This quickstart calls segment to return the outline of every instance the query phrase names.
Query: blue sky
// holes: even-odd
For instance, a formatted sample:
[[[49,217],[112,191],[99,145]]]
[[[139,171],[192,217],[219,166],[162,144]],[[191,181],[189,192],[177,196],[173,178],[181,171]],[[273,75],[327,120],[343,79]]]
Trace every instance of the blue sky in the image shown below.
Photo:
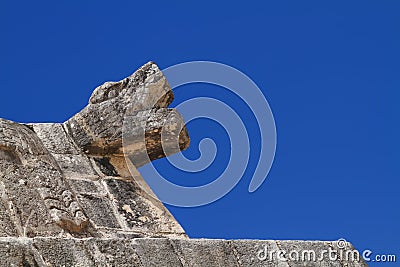
[[[199,60],[217,61],[235,67],[249,76],[262,90],[275,116],[278,140],[275,162],[266,181],[259,190],[251,194],[247,190],[257,159],[257,149],[252,150],[249,168],[240,182],[227,196],[212,204],[195,208],[168,207],[191,237],[282,239],[310,239],[333,240],[344,237],[361,250],[369,248],[376,253],[394,253],[400,258],[398,239],[400,235],[399,185],[400,181],[400,62],[400,4],[396,1],[265,1],[251,4],[210,1],[191,3],[159,1],[149,3],[84,1],[63,3],[51,1],[15,1],[11,3],[3,1],[0,5],[0,74],[1,100],[0,117],[22,122],[63,122],[85,106],[93,89],[105,80],[120,80],[151,59],[163,68],[186,61]],[[209,170],[190,176],[168,168],[162,159],[155,164],[181,184],[198,185],[211,181],[226,165],[227,137],[222,128],[211,121],[199,120],[188,125],[193,145],[184,154],[192,158],[198,157],[197,143],[204,137],[214,138],[220,150],[216,162]],[[211,96],[227,102],[242,116],[248,117],[247,127],[256,136],[258,132],[250,111],[241,101],[217,86],[195,84],[176,89],[175,105],[195,96]],[[255,136],[253,145],[260,141]]]

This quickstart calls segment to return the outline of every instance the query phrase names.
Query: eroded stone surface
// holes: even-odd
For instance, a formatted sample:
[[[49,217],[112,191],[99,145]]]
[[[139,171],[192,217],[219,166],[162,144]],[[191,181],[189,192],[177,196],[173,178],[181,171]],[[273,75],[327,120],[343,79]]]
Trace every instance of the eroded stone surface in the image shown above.
[[[144,238],[114,238],[110,239],[98,238],[81,239],[71,238],[44,238],[22,239],[0,239],[0,254],[7,256],[2,263],[10,264],[1,266],[35,266],[128,266],[139,267],[158,266],[173,267],[182,266],[186,267],[197,266],[205,267],[214,266],[241,266],[246,267],[255,266],[276,266],[283,267],[310,266],[327,267],[346,266],[363,267],[367,266],[362,260],[336,261],[319,260],[293,261],[275,256],[271,259],[259,257],[259,251],[266,246],[272,251],[279,249],[279,244],[274,240],[258,241],[247,240],[235,241],[222,240],[190,239]],[[330,242],[314,241],[284,241],[286,248],[296,249],[300,253],[304,251],[310,252],[314,250],[318,258],[320,252],[330,248]]]
[[[189,240],[179,224],[146,185],[136,168],[156,159],[170,155],[188,147],[190,140],[182,117],[176,110],[167,108],[173,98],[173,94],[163,74],[153,62],[146,64],[130,76],[118,82],[108,82],[96,88],[85,108],[65,123],[46,123],[26,125],[0,119],[0,266],[286,266],[367,266],[362,262],[351,262],[341,257],[333,261],[324,256],[318,261],[306,261],[274,258],[261,260],[259,252],[265,250],[314,250],[318,252],[336,248],[333,242],[282,241],[265,241]]]
[[[173,101],[173,94],[170,87],[163,74],[154,63],[150,62],[142,67],[130,76],[118,82],[108,82],[96,88],[91,97],[88,106],[65,123],[66,128],[79,147],[91,154],[105,155],[118,153],[122,154],[122,140],[124,120],[128,116],[133,119],[128,126],[132,124],[139,125],[141,129],[145,129],[152,119],[148,117],[157,114],[161,115],[154,119],[158,127],[174,124],[178,121],[172,119],[166,120],[166,115],[175,113],[173,109],[165,109]],[[187,144],[181,148],[187,147],[189,139],[186,131],[183,131],[183,143]],[[155,137],[150,144],[159,145],[160,139]],[[132,133],[138,140],[136,133],[137,129],[133,129]],[[162,154],[162,150],[158,149],[156,154]],[[140,146],[139,149],[141,154],[144,151]],[[183,123],[183,119],[179,118],[179,123]],[[154,128],[155,127],[150,127],[150,131]],[[152,145],[147,148],[152,149]]]
[[[2,212],[7,213],[13,222],[13,226],[18,236],[39,236],[56,235],[62,232],[63,229],[67,229],[72,232],[79,232],[87,226],[88,220],[77,202],[75,195],[70,189],[64,178],[62,173],[56,161],[49,153],[33,130],[26,126],[9,121],[0,119],[0,150],[5,151],[9,156],[0,158],[0,186],[4,210]]]
[[[96,88],[91,97],[88,106],[64,124],[46,123],[25,125],[5,120],[0,120],[0,190],[0,236],[15,236],[24,237],[47,236],[103,237],[138,236],[176,236],[185,237],[185,233],[165,207],[152,195],[148,195],[134,180],[126,164],[124,155],[131,156],[135,161],[133,167],[143,164],[166,155],[161,144],[161,137],[157,132],[165,131],[168,136],[167,146],[171,146],[170,153],[175,153],[188,146],[189,140],[182,117],[173,109],[167,109],[173,98],[172,92],[164,76],[155,64],[150,62],[125,79],[119,82],[108,82]],[[133,124],[127,131],[129,138],[135,141],[136,148],[124,154],[122,134],[125,117],[129,117],[128,122]]]

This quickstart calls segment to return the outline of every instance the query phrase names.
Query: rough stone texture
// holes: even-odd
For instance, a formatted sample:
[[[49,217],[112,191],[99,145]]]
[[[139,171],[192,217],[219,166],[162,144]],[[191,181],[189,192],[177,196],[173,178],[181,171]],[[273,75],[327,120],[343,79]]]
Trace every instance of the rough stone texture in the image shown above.
[[[317,261],[307,261],[275,258],[260,260],[258,252],[277,250],[314,250],[318,253],[330,248],[335,250],[335,244],[331,242],[304,241],[192,240],[188,238],[179,224],[146,185],[136,168],[156,159],[170,155],[188,147],[190,140],[182,117],[176,110],[167,108],[173,99],[173,94],[163,74],[154,63],[149,62],[130,76],[118,82],[108,82],[96,88],[85,108],[65,123],[20,124],[0,118],[0,266],[291,266],[367,266],[361,262],[350,262],[342,257],[332,261],[326,256]]]
[[[129,126],[134,125],[134,129],[130,131],[132,140],[142,139],[137,136],[145,129],[145,134],[150,134],[155,130],[164,127],[172,128],[177,123],[183,125],[183,121],[179,114],[172,109],[166,109],[173,99],[173,94],[163,74],[154,63],[150,62],[142,67],[130,76],[118,82],[108,82],[96,88],[92,95],[88,106],[65,123],[66,128],[79,147],[91,154],[105,155],[123,153],[122,148],[122,131],[125,118],[130,117]],[[148,150],[154,151],[150,156],[151,160],[164,156],[161,147],[160,138],[147,138],[146,146]],[[186,130],[183,130],[180,136],[181,140],[180,144],[182,149],[186,148],[189,144],[189,139]],[[145,151],[141,146],[135,151],[130,151],[129,154],[142,153]],[[181,133],[178,132],[167,131],[176,135]],[[170,153],[178,152],[180,150],[175,150]],[[135,164],[136,168],[140,165]],[[178,127],[180,131],[182,127]],[[167,118],[170,116],[174,118]]]
[[[118,237],[122,236],[137,237],[167,236],[186,237],[182,228],[163,205],[139,186],[128,170],[124,155],[130,156],[137,166],[166,155],[161,144],[161,136],[155,132],[167,131],[168,141],[163,145],[172,147],[171,154],[187,147],[189,143],[189,138],[182,118],[175,110],[166,108],[173,99],[173,94],[164,76],[155,64],[150,62],[127,78],[119,82],[107,82],[95,90],[87,107],[63,124],[47,123],[25,125],[0,119],[0,222],[0,236],[31,237],[49,236],[60,237]],[[122,130],[125,117],[133,125],[126,129],[127,139],[135,142],[126,155],[122,147]],[[174,149],[173,141],[180,145]]]
[[[38,237],[36,238],[0,238],[0,254],[8,256],[2,259],[1,266],[139,266],[161,266],[165,267],[188,266],[255,266],[274,266],[287,267],[308,266],[329,267],[342,266],[362,267],[367,265],[361,261],[354,260],[346,261],[339,260],[330,262],[328,257],[320,257],[320,251],[328,250],[334,246],[332,242],[314,241],[279,241],[267,240],[263,241],[245,240],[234,241],[230,240],[184,239],[156,238],[80,238],[58,238]],[[260,250],[263,250],[265,246],[272,250],[278,250],[282,246],[299,251],[300,255],[304,252],[314,251],[316,255],[315,260],[303,261],[304,260],[293,261],[286,257],[279,258],[273,253],[273,258],[261,259],[257,256]],[[338,250],[339,255],[345,253]],[[307,260],[308,254],[304,254]]]

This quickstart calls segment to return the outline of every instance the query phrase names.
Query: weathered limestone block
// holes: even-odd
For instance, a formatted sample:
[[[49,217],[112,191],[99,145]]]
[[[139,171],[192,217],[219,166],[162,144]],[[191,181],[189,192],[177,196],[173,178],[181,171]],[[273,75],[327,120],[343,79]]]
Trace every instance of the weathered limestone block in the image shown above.
[[[179,224],[176,224],[174,219],[161,203],[153,197],[149,197],[138,185],[130,180],[116,179],[105,179],[104,181],[112,197],[114,203],[117,208],[118,213],[126,224],[127,229],[136,232],[140,232],[147,233],[148,236],[158,236],[150,233],[156,233],[160,236],[165,236],[182,234],[184,233]]]
[[[0,253],[1,257],[0,262],[0,266],[31,266],[39,266],[38,263],[40,255],[35,253],[32,247],[32,240],[26,240],[6,238],[0,238]]]
[[[71,138],[67,134],[62,124],[56,123],[38,123],[36,124],[32,124],[31,126],[46,148],[51,154],[76,155],[80,155],[80,149],[76,148]]]
[[[132,245],[134,239],[131,238],[127,239],[92,239],[85,242],[86,250],[89,251],[92,256],[93,262],[93,266],[143,266],[140,259],[138,254],[135,249]]]
[[[199,266],[199,262],[203,266],[237,266],[238,262],[235,255],[230,243],[222,240],[173,240],[171,241],[173,245],[174,249],[179,256],[182,262],[183,262],[188,266]]]
[[[288,267],[290,266],[285,262],[279,261],[276,256],[269,258],[265,260],[260,260],[258,257],[259,250],[264,252],[266,248],[267,253],[271,251],[278,251],[279,248],[275,240],[271,240],[235,240],[230,242],[231,247],[240,266],[257,267],[273,267],[277,266]],[[266,255],[260,255],[262,257]]]
[[[288,258],[278,257],[275,253],[271,259],[261,259],[257,256],[260,250],[266,246],[272,251],[278,251],[280,246],[275,240],[240,240],[236,241],[226,240],[191,239],[143,238],[109,238],[105,239],[95,238],[78,239],[74,238],[13,238],[0,238],[0,255],[3,255],[0,266],[115,266],[145,267],[154,266],[174,267],[179,266],[189,267],[194,266],[206,267],[213,266],[230,266],[257,267],[261,266],[276,267],[288,267],[305,266],[328,267],[342,266],[363,267],[367,266],[363,259],[335,260],[305,260],[293,261]],[[295,249],[301,254],[304,250],[308,253],[313,251],[318,255],[332,246],[332,242],[314,241],[281,241],[283,246],[290,249]],[[345,250],[338,250],[337,255],[345,254]]]
[[[5,120],[0,119],[0,149],[3,155],[0,159],[0,186],[3,204],[6,208],[4,212],[8,213],[19,236],[25,236],[50,235],[58,233],[64,228],[68,228],[72,232],[78,232],[86,226],[88,221],[82,210],[77,202],[75,197],[64,180],[61,172],[57,163],[49,153],[35,133],[30,127]]]
[[[34,246],[37,252],[41,256],[39,261],[34,265],[30,265],[33,266],[94,266],[91,256],[90,252],[86,250],[86,246],[84,240],[70,239],[63,239],[62,243],[59,239],[39,239],[32,240],[32,247]]]
[[[9,203],[7,200],[6,196],[4,196],[4,190],[0,188],[3,192],[1,193],[0,200],[0,237],[15,236],[17,236],[17,230],[8,211],[9,211],[8,207]]]
[[[62,154],[53,154],[53,156],[57,162],[61,170],[66,177],[71,178],[94,178],[98,176],[98,175],[93,168],[91,163],[88,157],[84,155]]]

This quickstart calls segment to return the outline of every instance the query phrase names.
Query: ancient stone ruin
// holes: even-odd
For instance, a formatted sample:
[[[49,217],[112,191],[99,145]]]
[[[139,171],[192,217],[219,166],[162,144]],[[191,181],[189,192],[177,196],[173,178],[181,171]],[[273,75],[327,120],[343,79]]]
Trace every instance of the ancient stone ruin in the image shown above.
[[[149,62],[130,76],[118,82],[108,82],[96,88],[87,106],[80,112],[64,123],[22,124],[0,118],[0,266],[367,266],[362,261],[350,260],[339,254],[335,261],[328,254],[318,257],[321,251],[354,249],[349,243],[346,247],[338,246],[337,242],[319,241],[228,240],[189,239],[180,225],[148,188],[136,168],[149,162],[187,148],[190,140],[183,119],[176,110],[168,108],[173,99],[173,94],[163,74],[154,63]],[[270,255],[266,252],[282,250],[315,251],[315,259],[292,259]],[[124,122],[127,118],[131,128],[126,137],[123,132]],[[129,146],[124,146],[123,138],[130,140]],[[162,131],[166,132],[165,137],[161,137]]]

